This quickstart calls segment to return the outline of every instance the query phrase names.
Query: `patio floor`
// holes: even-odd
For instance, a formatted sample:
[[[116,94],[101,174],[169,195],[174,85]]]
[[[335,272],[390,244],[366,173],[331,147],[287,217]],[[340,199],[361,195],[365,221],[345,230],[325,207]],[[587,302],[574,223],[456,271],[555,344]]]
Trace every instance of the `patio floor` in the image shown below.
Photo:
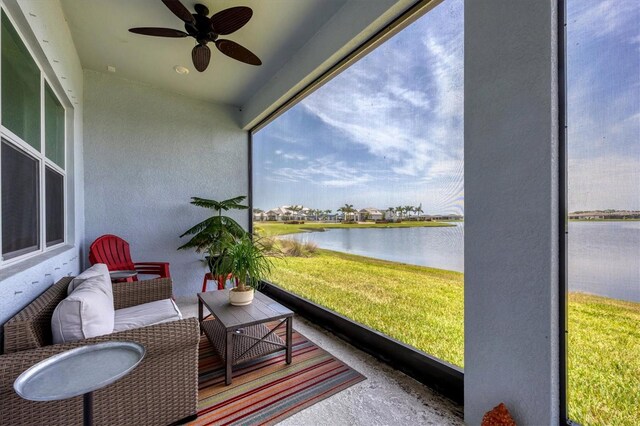
[[[367,377],[367,379],[292,416],[280,423],[282,425],[391,425],[397,424],[432,425],[463,425],[462,407],[437,394],[429,388],[400,372],[395,370],[297,315],[294,320],[294,328],[312,341]],[[185,317],[197,317],[197,302],[195,297],[178,297],[176,301]]]

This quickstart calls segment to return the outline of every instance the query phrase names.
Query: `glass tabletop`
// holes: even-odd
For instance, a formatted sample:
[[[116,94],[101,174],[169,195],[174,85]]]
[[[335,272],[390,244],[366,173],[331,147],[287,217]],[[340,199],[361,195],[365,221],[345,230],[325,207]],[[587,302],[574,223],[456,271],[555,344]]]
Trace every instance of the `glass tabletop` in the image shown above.
[[[36,364],[21,374],[14,383],[14,388],[17,394],[25,399],[35,401],[48,401],[66,399],[94,391],[114,382],[127,374],[137,366],[144,357],[145,349],[141,344],[133,342],[120,342],[116,341],[95,344],[77,348],[55,355]]]

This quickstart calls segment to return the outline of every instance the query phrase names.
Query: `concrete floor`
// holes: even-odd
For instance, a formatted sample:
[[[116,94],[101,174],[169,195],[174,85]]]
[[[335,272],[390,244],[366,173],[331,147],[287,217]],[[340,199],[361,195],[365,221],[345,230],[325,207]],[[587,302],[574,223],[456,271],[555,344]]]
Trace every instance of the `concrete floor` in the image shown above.
[[[300,317],[296,316],[294,320],[294,328],[315,343],[367,377],[365,381],[359,383],[303,410],[279,423],[284,426],[319,425],[335,426],[346,425],[391,425],[395,426],[416,425],[463,425],[462,408],[406,375],[392,368]],[[197,316],[197,303],[195,298],[180,298],[176,301],[185,317]]]

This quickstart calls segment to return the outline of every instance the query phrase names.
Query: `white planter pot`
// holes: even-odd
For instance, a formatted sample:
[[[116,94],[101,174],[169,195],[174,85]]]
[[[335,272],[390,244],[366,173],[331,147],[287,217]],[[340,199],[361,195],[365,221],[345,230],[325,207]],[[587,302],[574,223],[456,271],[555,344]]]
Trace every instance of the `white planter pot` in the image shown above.
[[[236,306],[240,306],[247,305],[251,303],[254,297],[254,289],[250,289],[246,291],[237,291],[237,287],[229,291],[229,300],[230,304]]]

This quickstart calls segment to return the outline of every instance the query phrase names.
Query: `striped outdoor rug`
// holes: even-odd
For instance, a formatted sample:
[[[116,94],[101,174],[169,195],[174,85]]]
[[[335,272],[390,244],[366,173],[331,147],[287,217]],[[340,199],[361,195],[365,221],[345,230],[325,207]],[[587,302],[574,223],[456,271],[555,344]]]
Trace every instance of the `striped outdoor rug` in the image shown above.
[[[293,330],[293,357],[292,364],[286,366],[284,351],[269,355],[234,368],[233,381],[231,385],[225,387],[222,360],[216,355],[205,335],[201,337],[199,359],[199,389],[198,418],[189,425],[272,425],[348,387],[365,379],[365,377],[310,341],[305,336]],[[276,332],[284,339],[284,327]]]

